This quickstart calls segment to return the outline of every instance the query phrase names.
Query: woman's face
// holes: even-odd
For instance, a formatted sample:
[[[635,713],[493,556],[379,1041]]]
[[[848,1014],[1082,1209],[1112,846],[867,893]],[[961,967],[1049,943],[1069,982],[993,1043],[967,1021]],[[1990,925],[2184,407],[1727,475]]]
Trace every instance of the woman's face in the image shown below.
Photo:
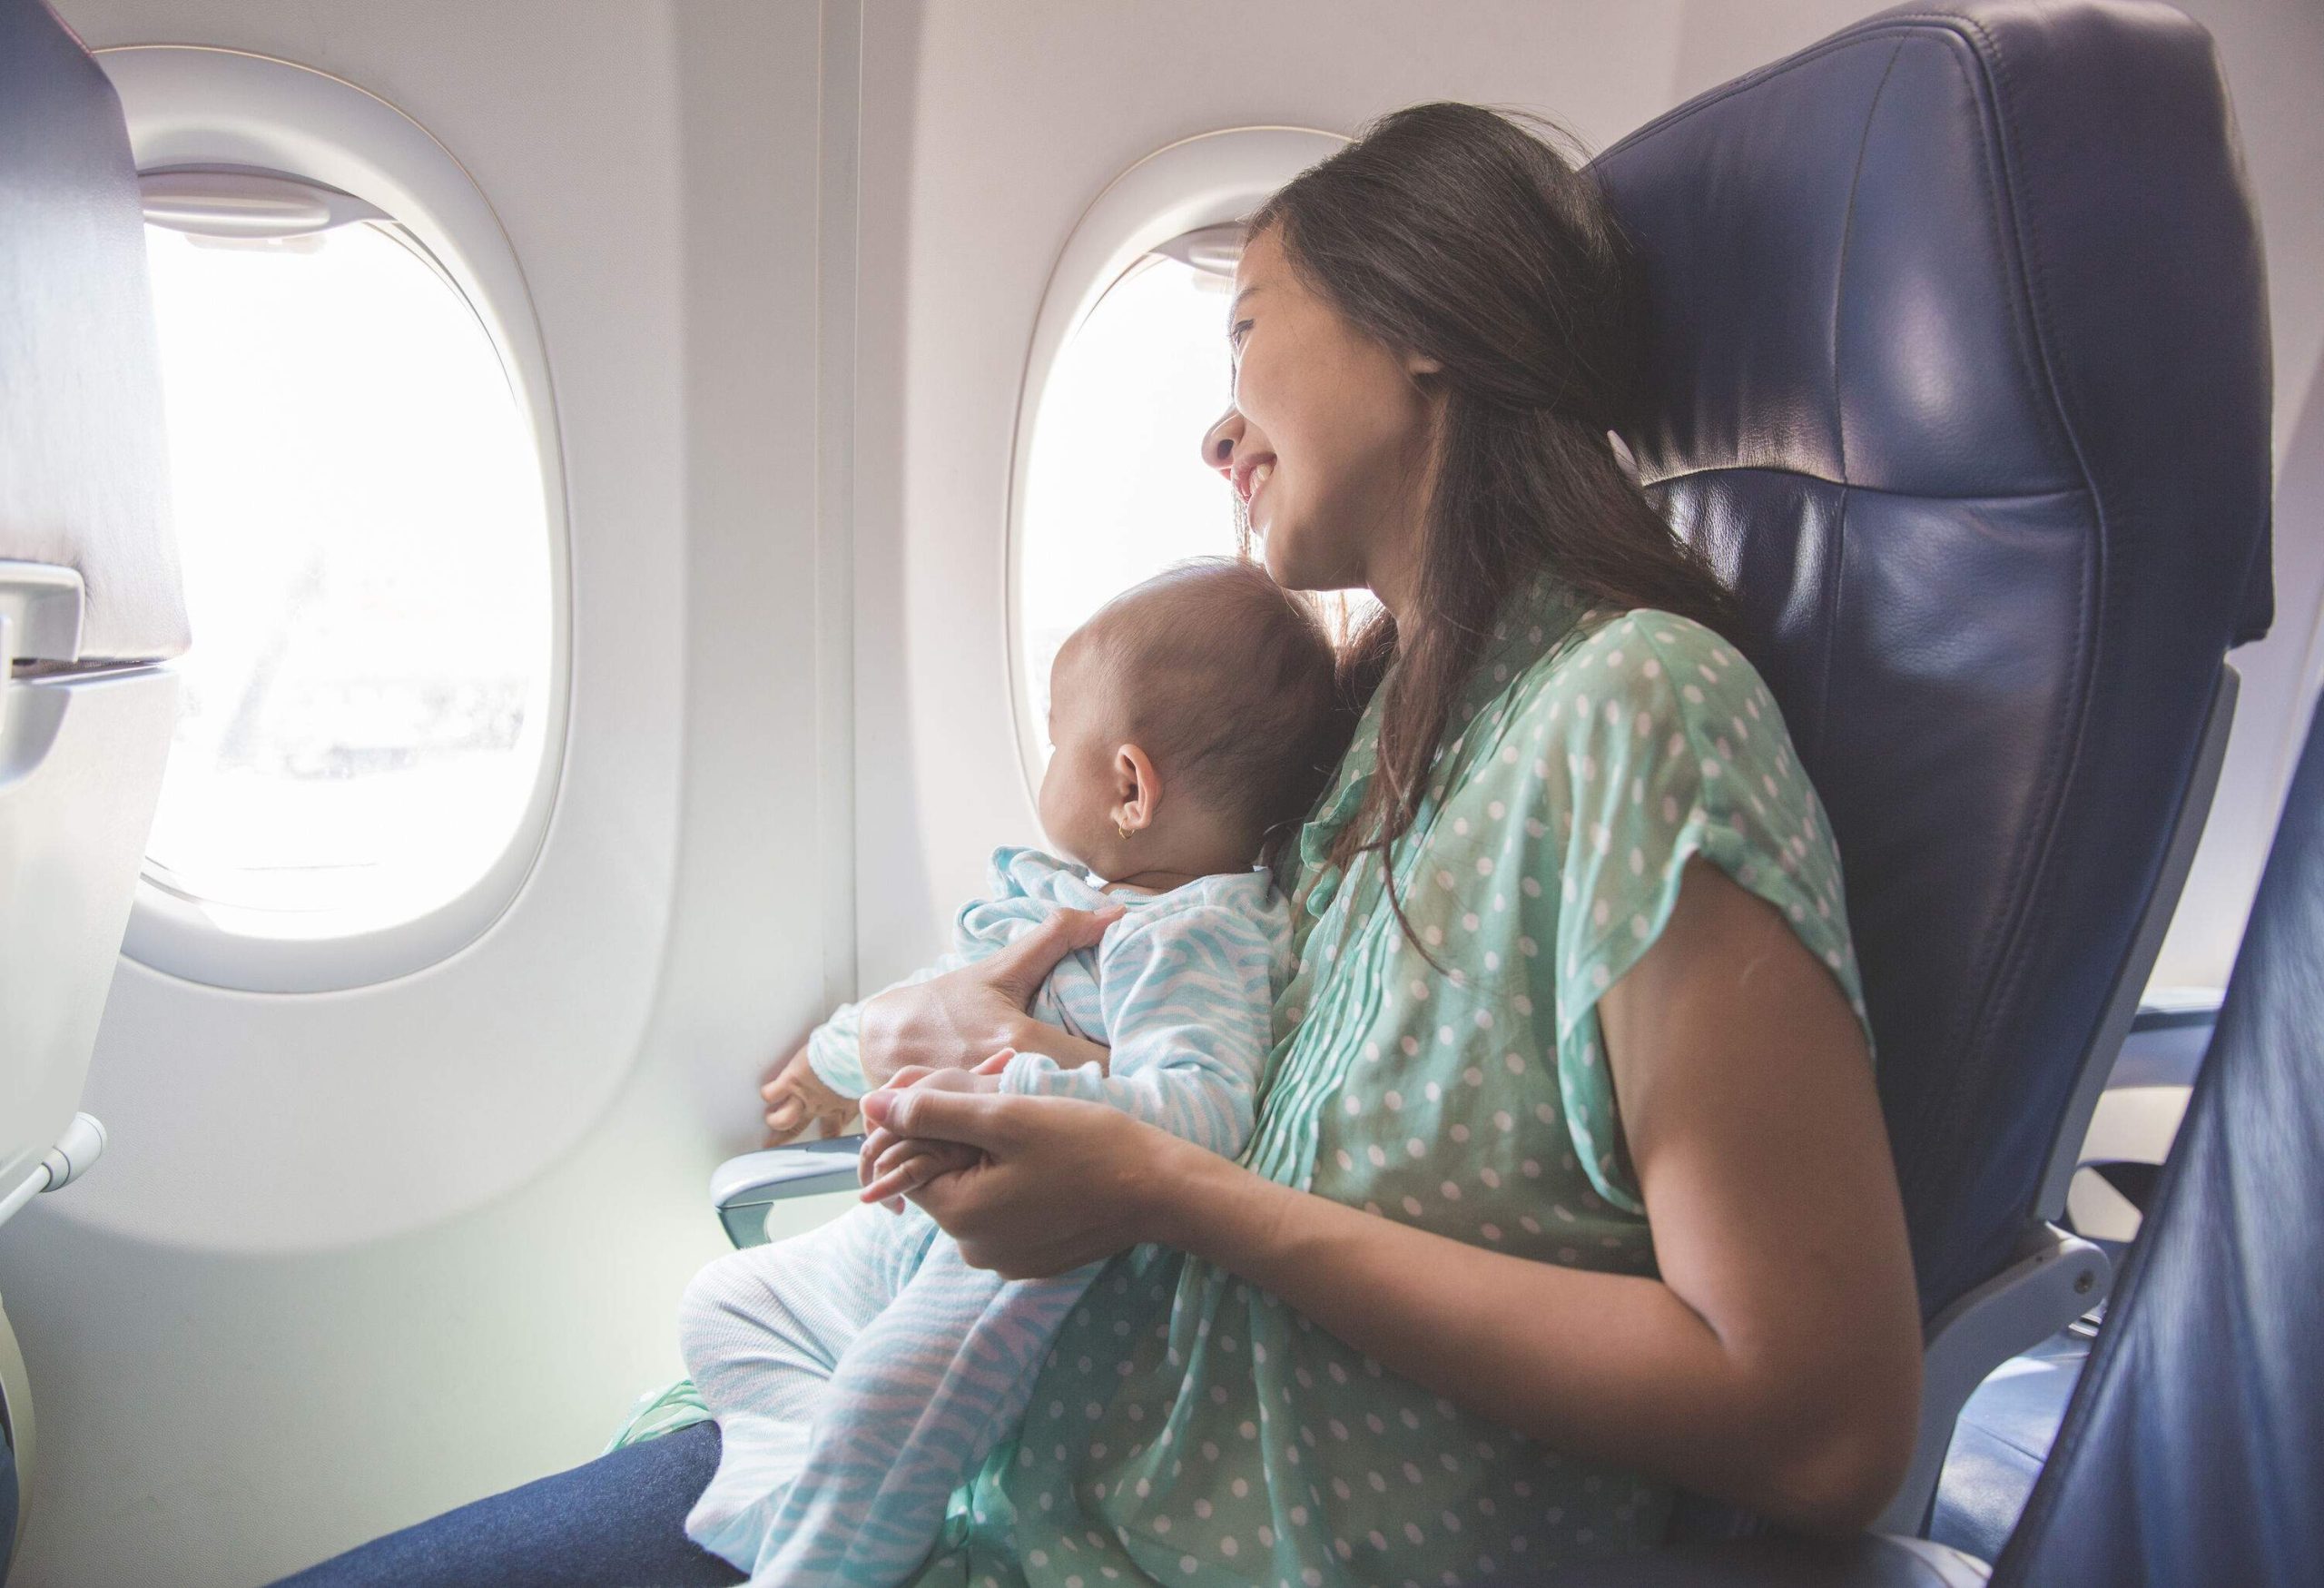
[[[1442,405],[1415,379],[1437,370],[1431,360],[1402,356],[1358,330],[1293,268],[1274,228],[1251,238],[1238,265],[1228,332],[1236,361],[1235,407],[1202,438],[1205,462],[1220,470],[1246,504],[1253,532],[1263,538],[1265,566],[1285,587],[1315,590],[1370,587],[1393,609],[1416,568],[1422,508],[1426,501],[1435,415]]]

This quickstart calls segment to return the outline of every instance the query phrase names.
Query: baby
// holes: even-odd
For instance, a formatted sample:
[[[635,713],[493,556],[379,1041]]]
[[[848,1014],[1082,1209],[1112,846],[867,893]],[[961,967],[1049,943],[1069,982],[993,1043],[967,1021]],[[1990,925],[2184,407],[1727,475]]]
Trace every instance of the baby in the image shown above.
[[[1333,646],[1312,612],[1251,564],[1214,559],[1184,564],[1126,592],[1067,639],[1051,670],[1050,761],[1039,796],[1039,819],[1059,856],[1005,847],[993,855],[989,893],[957,917],[954,952],[912,981],[989,956],[1059,908],[1125,907],[1097,946],[1062,960],[1029,1006],[1035,1018],[1110,1049],[1108,1062],[1068,1068],[1029,1050],[985,1061],[1002,1091],[1098,1100],[1229,1157],[1249,1134],[1274,996],[1288,967],[1289,912],[1262,863],[1295,833],[1345,746],[1353,724],[1335,688]],[[1021,1419],[1031,1382],[1064,1317],[1101,1264],[1046,1280],[1007,1281],[967,1264],[919,1208],[900,1202],[901,1218],[863,1204],[809,1233],[716,1259],[689,1286],[680,1317],[681,1346],[698,1391],[723,1430],[720,1468],[685,1521],[689,1537],[751,1574],[752,1584],[893,1584],[908,1578],[940,1535],[949,1498]],[[870,1088],[857,1051],[858,1010],[845,1006],[810,1037],[799,1091],[828,1122]]]

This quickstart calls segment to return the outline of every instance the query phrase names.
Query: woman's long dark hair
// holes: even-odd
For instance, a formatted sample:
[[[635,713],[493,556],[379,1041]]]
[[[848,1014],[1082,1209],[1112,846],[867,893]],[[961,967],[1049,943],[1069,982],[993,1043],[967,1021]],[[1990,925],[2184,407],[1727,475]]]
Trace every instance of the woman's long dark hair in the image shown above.
[[[1467,104],[1433,103],[1400,110],[1373,123],[1355,142],[1285,184],[1247,222],[1248,235],[1274,231],[1294,269],[1362,331],[1398,352],[1441,363],[1442,411],[1435,483],[1421,528],[1419,573],[1405,631],[1383,609],[1348,643],[1343,682],[1357,706],[1384,687],[1375,783],[1331,852],[1343,867],[1365,850],[1384,850],[1413,823],[1431,760],[1505,595],[1543,567],[1597,606],[1660,608],[1733,636],[1731,598],[1700,555],[1673,536],[1608,439],[1637,417],[1646,380],[1645,298],[1637,259],[1595,179],[1508,115]]]

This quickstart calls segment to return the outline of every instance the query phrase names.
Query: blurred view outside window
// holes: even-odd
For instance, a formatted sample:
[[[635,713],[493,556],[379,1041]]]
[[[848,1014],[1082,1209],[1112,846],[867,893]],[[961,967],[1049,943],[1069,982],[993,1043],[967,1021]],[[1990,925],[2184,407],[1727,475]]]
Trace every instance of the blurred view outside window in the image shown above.
[[[1200,436],[1228,408],[1233,376],[1226,322],[1232,278],[1157,252],[1146,255],[1118,280],[1064,344],[1043,391],[1029,460],[1019,551],[1019,643],[1032,717],[1024,729],[1045,760],[1050,665],[1065,636],[1120,591],[1188,557],[1236,555],[1239,517],[1232,489],[1200,457]],[[1338,598],[1326,598],[1326,616],[1337,626],[1349,620]],[[1374,605],[1365,594],[1349,598],[1357,620]]]
[[[1020,534],[1019,637],[1032,715],[1026,730],[1045,756],[1050,664],[1064,637],[1121,590],[1187,557],[1235,554],[1237,536],[1232,491],[1199,458],[1200,435],[1228,406],[1231,375],[1226,321],[1230,281],[1158,254],[1148,254],[1115,282],[1062,348],[1043,392],[1030,456]]]
[[[537,447],[492,341],[468,302],[425,252],[392,225],[368,222],[282,242],[220,242],[148,226],[170,433],[175,519],[194,644],[183,665],[184,705],[147,855],[153,880],[193,900],[278,913],[283,935],[312,935],[384,926],[424,913],[464,892],[497,861],[517,830],[541,766],[551,659],[551,570]]]

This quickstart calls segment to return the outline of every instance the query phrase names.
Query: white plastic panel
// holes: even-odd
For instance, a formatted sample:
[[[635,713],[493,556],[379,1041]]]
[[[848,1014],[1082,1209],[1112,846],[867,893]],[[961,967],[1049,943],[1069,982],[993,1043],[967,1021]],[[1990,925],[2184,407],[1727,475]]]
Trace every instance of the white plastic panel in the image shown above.
[[[418,123],[379,97],[329,74],[251,53],[183,45],[102,49],[97,57],[119,93],[140,171],[224,166],[281,173],[345,192],[406,229],[471,309],[500,361],[536,459],[538,495],[521,503],[527,533],[547,536],[541,556],[547,588],[526,593],[521,626],[530,632],[547,601],[546,694],[528,702],[529,790],[510,835],[464,887],[419,909],[382,905],[323,912],[257,908],[229,890],[205,889],[156,868],[141,889],[124,949],[133,959],[181,978],[256,992],[315,992],[359,987],[414,973],[468,946],[507,909],[537,856],[556,793],[566,734],[570,624],[565,469],[547,360],[525,276],[497,214],[457,157]],[[193,490],[206,481],[200,455],[182,459],[194,506],[221,494]],[[163,350],[185,353],[185,325],[164,324]],[[183,769],[172,775],[174,803],[192,796]],[[211,646],[249,643],[249,635],[214,633]],[[438,636],[438,645],[478,644],[471,635]],[[188,524],[191,532],[216,533],[206,520]],[[162,309],[185,308],[172,295]]]
[[[173,670],[147,668],[44,681],[10,680],[0,662],[0,1194],[14,1190],[56,1141],[77,1110],[155,802],[179,695]],[[11,626],[0,612],[0,635]]]
[[[521,1186],[579,1139],[635,1065],[665,943],[678,820],[684,537],[673,354],[679,311],[673,198],[641,183],[631,222],[664,241],[633,248],[587,300],[589,319],[616,291],[627,305],[617,327],[591,324],[594,360],[621,367],[594,426],[616,469],[566,494],[564,419],[550,386],[546,337],[503,221],[456,156],[412,118],[366,90],[320,72],[237,50],[134,46],[98,54],[120,91],[140,167],[220,163],[291,173],[352,192],[410,228],[453,277],[494,335],[538,441],[557,599],[551,739],[528,824],[496,869],[453,906],[376,933],[315,943],[238,936],[147,885],[133,920],[84,1105],[106,1121],[115,1144],[100,1170],[55,1200],[60,1217],[163,1243],[249,1252],[352,1246],[430,1225]]]
[[[640,1391],[677,1375],[674,1307],[691,1273],[728,1248],[702,1190],[717,1161],[757,1144],[757,1072],[822,1011],[820,884],[850,873],[843,843],[819,840],[818,702],[849,698],[822,676],[816,501],[845,528],[844,451],[844,382],[848,340],[822,346],[819,325],[852,278],[817,234],[852,232],[852,181],[834,179],[854,117],[824,107],[855,54],[813,5],[741,0],[56,0],[91,46],[182,38],[300,59],[388,97],[453,151],[490,201],[523,267],[554,377],[572,535],[573,695],[562,789],[533,874],[499,922],[452,959],[385,986],[287,996],[195,988],[124,965],[99,1041],[85,1106],[105,1118],[113,1143],[86,1180],[33,1201],[0,1235],[0,1293],[25,1346],[42,1413],[39,1487],[14,1582],[247,1588],[396,1527],[587,1458]],[[792,1205],[815,1223],[842,1198]]]

